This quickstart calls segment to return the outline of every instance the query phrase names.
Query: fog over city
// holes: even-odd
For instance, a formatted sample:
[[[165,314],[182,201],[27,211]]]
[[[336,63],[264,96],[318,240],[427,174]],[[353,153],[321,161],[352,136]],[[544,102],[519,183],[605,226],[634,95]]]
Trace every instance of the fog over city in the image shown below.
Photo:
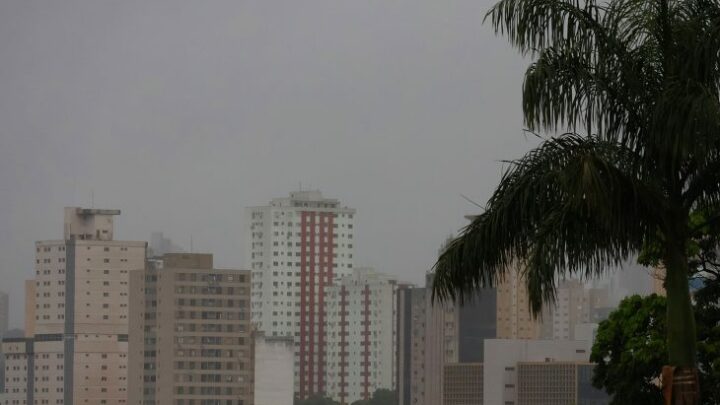
[[[216,267],[246,268],[244,207],[264,204],[298,189],[320,189],[324,194],[356,209],[356,263],[420,284],[444,239],[467,223],[463,216],[481,210],[470,201],[483,204],[499,181],[505,159],[518,158],[538,142],[523,132],[520,87],[527,61],[480,21],[493,1],[476,0],[252,1],[235,0],[79,1],[7,0],[0,2],[0,270],[2,289],[10,294],[11,327],[22,327],[23,281],[33,277],[35,240],[62,239],[62,210],[65,205],[123,210],[115,225],[118,240],[148,240],[152,231],[161,231],[185,249],[214,253]]]

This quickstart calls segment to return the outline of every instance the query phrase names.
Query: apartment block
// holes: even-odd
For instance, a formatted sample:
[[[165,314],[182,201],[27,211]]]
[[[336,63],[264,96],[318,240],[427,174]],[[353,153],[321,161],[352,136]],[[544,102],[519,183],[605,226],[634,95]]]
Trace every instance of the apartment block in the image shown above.
[[[368,400],[377,389],[395,390],[396,316],[396,294],[397,282],[394,278],[369,268],[356,268],[351,275],[346,276],[326,288],[325,303],[327,324],[326,335],[320,347],[327,351],[326,378],[326,394],[344,404],[349,404],[359,400]]]
[[[325,198],[320,191],[299,191],[290,193],[289,197],[273,199],[267,206],[250,207],[246,209],[247,231],[247,261],[252,273],[252,320],[256,327],[267,336],[292,336],[295,340],[295,391],[300,398],[327,391],[324,343],[327,322],[324,297],[327,289],[334,281],[351,274],[353,268],[354,222],[355,210],[342,205],[338,200]]]
[[[5,404],[125,404],[127,400],[127,358],[129,274],[144,267],[146,242],[132,241],[118,241],[113,238],[113,217],[120,214],[120,210],[87,209],[71,207],[64,210],[64,239],[36,242],[35,279],[26,285],[26,293],[35,295],[26,298],[26,338],[3,340],[3,351],[7,360],[14,364],[8,366],[5,378],[10,384],[6,389]]]
[[[139,405],[252,405],[254,371],[250,313],[250,271],[213,268],[212,254],[168,254],[150,262],[145,270],[134,272],[131,276],[131,286],[129,376],[129,403]]]

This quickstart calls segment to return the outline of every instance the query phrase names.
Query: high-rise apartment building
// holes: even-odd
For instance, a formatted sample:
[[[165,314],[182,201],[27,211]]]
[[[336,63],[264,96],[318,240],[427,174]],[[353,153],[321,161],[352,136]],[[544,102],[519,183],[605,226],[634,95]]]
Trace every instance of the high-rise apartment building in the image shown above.
[[[127,400],[127,359],[129,274],[143,269],[147,242],[115,240],[113,236],[113,217],[120,214],[120,210],[85,209],[72,207],[65,209],[64,239],[36,242],[35,285],[25,290],[35,295],[26,301],[31,307],[26,308],[27,330],[34,334],[23,339],[10,339],[3,342],[3,351],[8,362],[6,380],[11,383],[6,389],[5,404],[125,404]]]
[[[212,254],[165,254],[142,271],[133,272],[130,279],[131,285],[129,376],[129,403],[136,405],[252,405],[254,368],[249,305],[250,297],[250,271],[214,269]]]
[[[355,210],[341,205],[339,200],[324,198],[319,191],[300,191],[290,193],[290,197],[273,199],[269,205],[246,208],[247,230],[247,260],[252,273],[252,319],[258,330],[269,336],[292,336],[296,343],[295,389],[300,399],[315,393],[324,393],[327,389],[325,378],[326,373],[325,342],[327,320],[325,318],[325,296],[327,287],[335,280],[350,274],[353,268],[354,222]]]
[[[396,320],[396,295],[397,283],[395,278],[368,268],[356,268],[352,275],[346,276],[326,288],[325,302],[327,326],[323,350],[327,351],[326,378],[326,394],[344,404],[349,404],[359,400],[368,400],[377,389],[393,390],[395,386]]]

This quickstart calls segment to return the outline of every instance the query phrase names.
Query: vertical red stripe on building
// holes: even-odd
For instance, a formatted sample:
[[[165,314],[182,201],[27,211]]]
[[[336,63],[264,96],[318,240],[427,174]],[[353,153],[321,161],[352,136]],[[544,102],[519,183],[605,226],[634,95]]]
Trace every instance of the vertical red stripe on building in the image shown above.
[[[315,374],[317,371],[315,361],[315,329],[316,321],[315,317],[316,311],[316,292],[315,277],[317,263],[315,259],[316,255],[316,233],[315,229],[316,223],[316,216],[314,212],[309,213],[310,219],[310,230],[309,234],[310,238],[309,248],[310,254],[309,285],[309,321],[307,325],[309,329],[308,338],[308,375],[308,393],[311,395],[317,392],[314,388],[315,386]]]
[[[341,286],[340,309],[341,313],[340,318],[340,401],[341,405],[347,405],[346,398],[347,394],[346,389],[346,382],[345,377],[347,362],[347,355],[346,331],[347,333],[346,324],[347,294],[345,286]]]
[[[364,294],[364,322],[363,355],[364,367],[363,371],[364,377],[363,387],[365,400],[369,400],[369,374],[370,366],[369,368],[370,334],[370,330],[369,326],[370,320],[370,292],[369,285],[365,285]]]
[[[308,212],[301,212],[301,230],[300,234],[301,240],[301,255],[300,259],[301,263],[300,280],[300,322],[299,373],[299,397],[302,399],[306,398],[307,393],[306,386],[307,367],[306,356],[307,335],[306,332],[307,328],[306,319],[307,293],[306,295],[308,267],[308,257],[306,240],[307,236]]]

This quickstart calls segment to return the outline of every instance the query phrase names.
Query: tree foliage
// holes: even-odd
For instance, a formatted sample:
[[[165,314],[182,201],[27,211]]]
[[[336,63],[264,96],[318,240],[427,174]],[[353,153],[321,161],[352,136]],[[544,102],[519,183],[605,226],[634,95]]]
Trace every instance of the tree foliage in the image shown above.
[[[621,405],[631,403],[637,405],[654,405],[662,403],[662,394],[658,384],[661,366],[667,364],[666,323],[665,319],[666,303],[665,297],[654,295],[643,297],[637,295],[625,298],[606,320],[601,323],[594,343],[590,360],[596,363],[593,384],[598,388],[602,388],[614,397],[612,405]],[[717,309],[720,296],[717,279],[708,279],[703,289],[697,293],[703,297],[697,299],[695,310],[698,322],[699,358],[703,405],[720,404],[720,314]]]
[[[442,253],[435,267],[434,298],[442,300],[463,299],[479,288],[498,285],[510,267],[519,267],[526,282],[532,311],[539,315],[544,302],[555,300],[557,278],[570,275],[593,277],[654,245],[666,273],[668,362],[674,366],[696,366],[695,326],[688,288],[690,246],[704,228],[720,221],[720,1],[708,0],[500,0],[487,15],[494,28],[522,52],[533,59],[522,86],[524,121],[531,132],[566,133],[549,138],[523,157],[511,162],[485,208]],[[691,212],[705,214],[700,222],[692,225]]]
[[[332,399],[323,395],[317,394],[312,395],[305,399],[301,399],[295,398],[294,401],[294,405],[340,405],[339,402],[335,401]]]
[[[390,390],[386,389],[378,389],[373,393],[372,397],[368,400],[359,400],[352,403],[351,405],[397,405],[397,399],[395,391]]]

